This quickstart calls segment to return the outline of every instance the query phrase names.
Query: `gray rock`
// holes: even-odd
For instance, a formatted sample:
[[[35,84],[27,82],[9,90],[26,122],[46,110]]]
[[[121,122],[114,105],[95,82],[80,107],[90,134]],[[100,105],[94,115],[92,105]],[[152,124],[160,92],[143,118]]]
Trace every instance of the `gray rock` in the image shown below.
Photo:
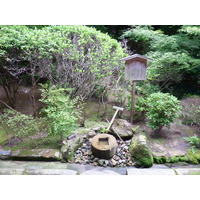
[[[152,153],[149,149],[147,145],[146,137],[145,136],[140,134],[141,135],[135,135],[132,139],[129,148],[130,153],[132,156],[135,162],[135,166],[138,167],[151,167],[153,164],[153,158]]]
[[[73,157],[77,149],[85,142],[86,138],[83,136],[77,135],[76,137],[72,139],[67,141],[61,148],[61,152],[63,159],[68,161],[69,160]]]
[[[11,151],[6,151],[2,150],[4,151],[0,151],[0,159],[5,160],[9,160],[11,157]]]
[[[113,159],[111,159],[111,163],[114,167],[115,166],[117,165],[117,161]]]
[[[99,159],[98,162],[99,165],[103,166],[104,165],[104,161],[106,160],[102,159]]]
[[[108,162],[110,161],[106,160],[103,162],[107,165],[110,163]]]
[[[112,125],[111,128],[112,133],[117,137],[118,137],[118,135],[123,139],[128,139],[133,137],[134,132],[136,132],[138,126],[133,125],[131,124],[127,121],[123,119],[116,119]]]

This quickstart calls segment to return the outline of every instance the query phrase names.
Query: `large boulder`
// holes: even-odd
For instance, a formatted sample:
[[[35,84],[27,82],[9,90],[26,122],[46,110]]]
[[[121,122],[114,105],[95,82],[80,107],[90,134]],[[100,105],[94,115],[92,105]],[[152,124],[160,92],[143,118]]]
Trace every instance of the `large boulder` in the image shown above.
[[[152,166],[153,164],[153,158],[152,154],[147,145],[147,141],[145,136],[141,134],[137,135],[136,135],[133,137],[129,146],[129,150],[133,158],[134,158],[136,168],[137,167],[142,167],[147,168]]]
[[[123,139],[131,139],[133,137],[134,133],[136,133],[138,129],[139,126],[133,125],[131,124],[127,121],[123,119],[115,119],[115,120],[111,127],[111,132],[112,132],[114,136],[118,137],[118,135]]]
[[[68,161],[72,159],[74,155],[74,154],[79,147],[86,141],[86,136],[84,135],[76,135],[76,137],[72,139],[68,140],[64,140],[63,142],[64,144],[61,148],[61,152],[63,160],[64,161]]]

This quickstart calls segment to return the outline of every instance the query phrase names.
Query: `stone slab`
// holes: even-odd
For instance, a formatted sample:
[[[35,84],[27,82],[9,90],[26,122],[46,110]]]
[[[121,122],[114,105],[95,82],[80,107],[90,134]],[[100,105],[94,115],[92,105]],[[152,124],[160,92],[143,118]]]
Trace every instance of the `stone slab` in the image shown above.
[[[23,168],[21,169],[13,168],[15,169],[9,168],[11,169],[7,168],[8,169],[4,168],[1,168],[0,171],[0,175],[77,175],[77,171],[65,169],[27,169]]]
[[[127,175],[176,175],[175,171],[172,169],[157,169],[153,168],[155,169],[127,169]]]
[[[120,174],[110,170],[96,171],[98,170],[88,170],[84,172],[79,175],[120,175]]]
[[[56,149],[28,149],[30,150],[24,149],[18,149],[20,150],[12,151],[12,160],[20,160],[37,161],[41,161],[39,160],[48,161],[57,161],[61,160],[60,151]]]
[[[11,151],[9,151],[1,150],[0,153],[0,159],[5,160],[6,160],[10,159],[11,155]]]
[[[65,169],[26,169],[25,174],[28,175],[77,175],[77,171]]]
[[[178,175],[200,175],[200,168],[178,168],[174,170],[176,171]]]
[[[14,168],[15,169],[9,168],[11,169],[7,168],[0,168],[0,175],[23,175],[25,170],[24,169],[20,169]]]

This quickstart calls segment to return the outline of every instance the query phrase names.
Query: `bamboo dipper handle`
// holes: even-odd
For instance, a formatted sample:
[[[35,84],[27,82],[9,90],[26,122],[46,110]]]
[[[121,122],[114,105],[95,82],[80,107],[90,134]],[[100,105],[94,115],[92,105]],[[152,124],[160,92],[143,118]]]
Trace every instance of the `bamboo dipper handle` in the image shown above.
[[[108,132],[117,114],[119,110],[116,110],[116,111],[113,117],[112,118],[112,119],[106,131]]]

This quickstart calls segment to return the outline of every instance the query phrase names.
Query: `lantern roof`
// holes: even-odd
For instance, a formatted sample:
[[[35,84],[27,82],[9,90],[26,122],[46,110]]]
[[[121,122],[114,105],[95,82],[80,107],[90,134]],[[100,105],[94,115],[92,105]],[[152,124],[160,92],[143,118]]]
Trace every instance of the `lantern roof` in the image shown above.
[[[121,59],[119,60],[122,61],[130,60],[134,58],[139,58],[145,60],[153,60],[153,59],[143,56],[139,54],[135,54],[128,56]]]

